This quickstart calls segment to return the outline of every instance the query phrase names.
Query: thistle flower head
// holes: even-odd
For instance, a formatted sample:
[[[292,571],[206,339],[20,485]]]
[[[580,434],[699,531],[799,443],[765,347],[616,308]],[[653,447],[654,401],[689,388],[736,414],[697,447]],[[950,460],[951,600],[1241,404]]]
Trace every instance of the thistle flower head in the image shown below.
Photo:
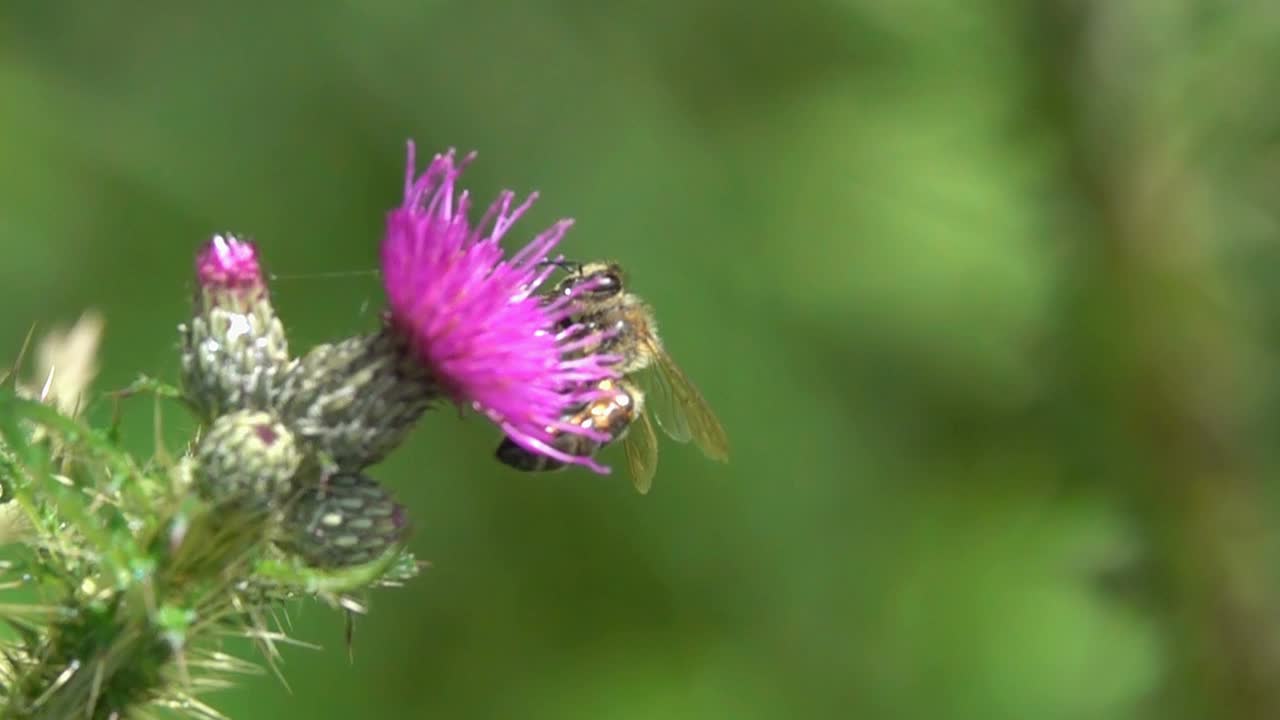
[[[195,488],[202,496],[211,501],[235,501],[250,509],[268,510],[273,502],[286,496],[291,490],[290,482],[302,463],[302,457],[292,433],[270,413],[250,410],[239,410],[221,415],[212,423],[196,448]]]
[[[280,547],[297,555],[309,565],[322,568],[338,568],[370,562],[394,546],[405,541],[412,529],[403,507],[373,479],[363,474],[340,473],[331,477],[322,485],[305,489],[296,499],[283,522],[283,534],[277,542]]]
[[[470,195],[455,186],[471,155],[458,162],[453,151],[435,156],[422,175],[416,175],[413,143],[409,144],[404,204],[390,213],[381,252],[382,271],[392,325],[405,335],[413,353],[454,401],[483,413],[520,446],[567,463],[582,464],[603,473],[608,470],[588,457],[569,455],[551,445],[557,434],[572,433],[603,441],[594,430],[563,421],[566,409],[595,398],[597,382],[616,375],[611,357],[580,352],[599,342],[599,334],[570,322],[573,294],[549,301],[534,294],[554,269],[545,260],[573,221],[560,220],[511,257],[505,256],[499,242],[536,199],[535,193],[513,207],[515,193],[504,191],[475,225],[469,221]]]
[[[231,235],[215,235],[198,250],[195,264],[197,285],[192,319],[181,327],[183,385],[189,397],[209,420],[228,409],[265,408],[278,377],[284,373],[289,360],[287,337],[272,305],[254,243]]]

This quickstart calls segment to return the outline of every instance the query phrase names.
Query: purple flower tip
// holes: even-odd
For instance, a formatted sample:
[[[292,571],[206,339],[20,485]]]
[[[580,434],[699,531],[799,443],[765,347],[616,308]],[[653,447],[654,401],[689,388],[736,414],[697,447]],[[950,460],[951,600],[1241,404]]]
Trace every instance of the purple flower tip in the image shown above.
[[[273,445],[278,438],[278,434],[269,422],[256,425],[254,429],[259,439],[264,445],[269,446]]]
[[[196,260],[197,279],[203,288],[258,288],[264,285],[256,247],[253,243],[228,235],[215,235],[201,248]]]
[[[547,301],[534,293],[555,269],[544,261],[573,222],[562,219],[510,257],[505,257],[499,241],[537,198],[534,193],[513,208],[514,194],[504,190],[475,226],[469,222],[470,196],[456,187],[459,176],[474,154],[457,161],[454,150],[434,157],[422,175],[416,175],[414,144],[409,142],[404,204],[389,213],[381,254],[382,273],[392,324],[406,335],[416,355],[459,405],[469,405],[497,424],[516,443],[529,450],[604,473],[609,471],[591,458],[567,454],[553,446],[558,435],[568,433],[604,441],[605,435],[561,420],[567,409],[597,397],[596,385],[601,379],[617,377],[611,356],[573,354],[601,339],[580,326],[558,327],[570,314],[572,296]]]

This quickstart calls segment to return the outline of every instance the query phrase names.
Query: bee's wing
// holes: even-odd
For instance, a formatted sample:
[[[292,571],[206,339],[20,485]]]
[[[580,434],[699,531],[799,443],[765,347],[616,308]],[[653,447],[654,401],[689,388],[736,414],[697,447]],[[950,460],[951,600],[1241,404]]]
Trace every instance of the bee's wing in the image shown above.
[[[686,415],[676,396],[676,392],[666,372],[662,367],[660,358],[665,356],[655,354],[650,365],[638,373],[636,378],[645,392],[646,406],[651,410],[658,425],[666,435],[677,442],[686,443],[693,439]]]
[[[646,412],[640,412],[636,420],[623,438],[623,447],[630,475],[637,491],[641,494],[647,494],[651,487],[658,460],[658,446],[656,434]]]
[[[667,353],[654,342],[649,346],[654,362],[642,375],[646,388],[646,404],[652,409],[656,420],[665,433],[678,442],[694,441],[707,457],[723,462],[728,460],[728,440],[724,428],[699,391]]]

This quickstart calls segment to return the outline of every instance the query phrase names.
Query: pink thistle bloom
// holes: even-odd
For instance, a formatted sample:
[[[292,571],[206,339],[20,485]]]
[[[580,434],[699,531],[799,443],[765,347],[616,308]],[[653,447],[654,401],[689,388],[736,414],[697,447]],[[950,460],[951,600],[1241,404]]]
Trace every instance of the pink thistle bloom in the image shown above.
[[[265,290],[265,285],[256,247],[252,242],[230,236],[216,235],[203,246],[197,256],[196,267],[198,281],[202,289],[217,290],[222,289]]]
[[[613,367],[617,357],[582,353],[599,343],[601,336],[569,322],[576,293],[551,300],[534,294],[554,270],[545,260],[573,222],[562,219],[508,259],[499,242],[536,199],[536,192],[513,208],[514,193],[504,190],[475,226],[469,223],[470,194],[455,189],[460,175],[475,153],[457,162],[454,151],[435,156],[422,175],[416,175],[414,145],[409,142],[404,204],[390,213],[380,255],[392,326],[406,337],[413,353],[458,405],[469,405],[499,426],[511,440],[527,450],[607,474],[608,469],[590,458],[567,454],[552,445],[558,434],[571,433],[606,442],[608,435],[564,421],[566,411],[598,397],[597,382],[618,376]]]

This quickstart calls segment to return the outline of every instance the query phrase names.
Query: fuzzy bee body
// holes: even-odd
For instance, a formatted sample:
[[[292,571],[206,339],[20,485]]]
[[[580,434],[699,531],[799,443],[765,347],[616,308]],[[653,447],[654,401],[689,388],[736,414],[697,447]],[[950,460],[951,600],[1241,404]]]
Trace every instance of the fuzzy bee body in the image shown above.
[[[591,456],[607,445],[622,438],[642,408],[639,390],[624,380],[604,379],[597,386],[602,396],[585,404],[566,417],[566,421],[577,426],[607,434],[610,439],[600,442],[582,435],[558,433],[552,446],[565,453],[577,456]],[[543,454],[531,452],[505,437],[496,452],[498,459],[514,469],[530,472],[554,471],[565,467],[565,463]]]

